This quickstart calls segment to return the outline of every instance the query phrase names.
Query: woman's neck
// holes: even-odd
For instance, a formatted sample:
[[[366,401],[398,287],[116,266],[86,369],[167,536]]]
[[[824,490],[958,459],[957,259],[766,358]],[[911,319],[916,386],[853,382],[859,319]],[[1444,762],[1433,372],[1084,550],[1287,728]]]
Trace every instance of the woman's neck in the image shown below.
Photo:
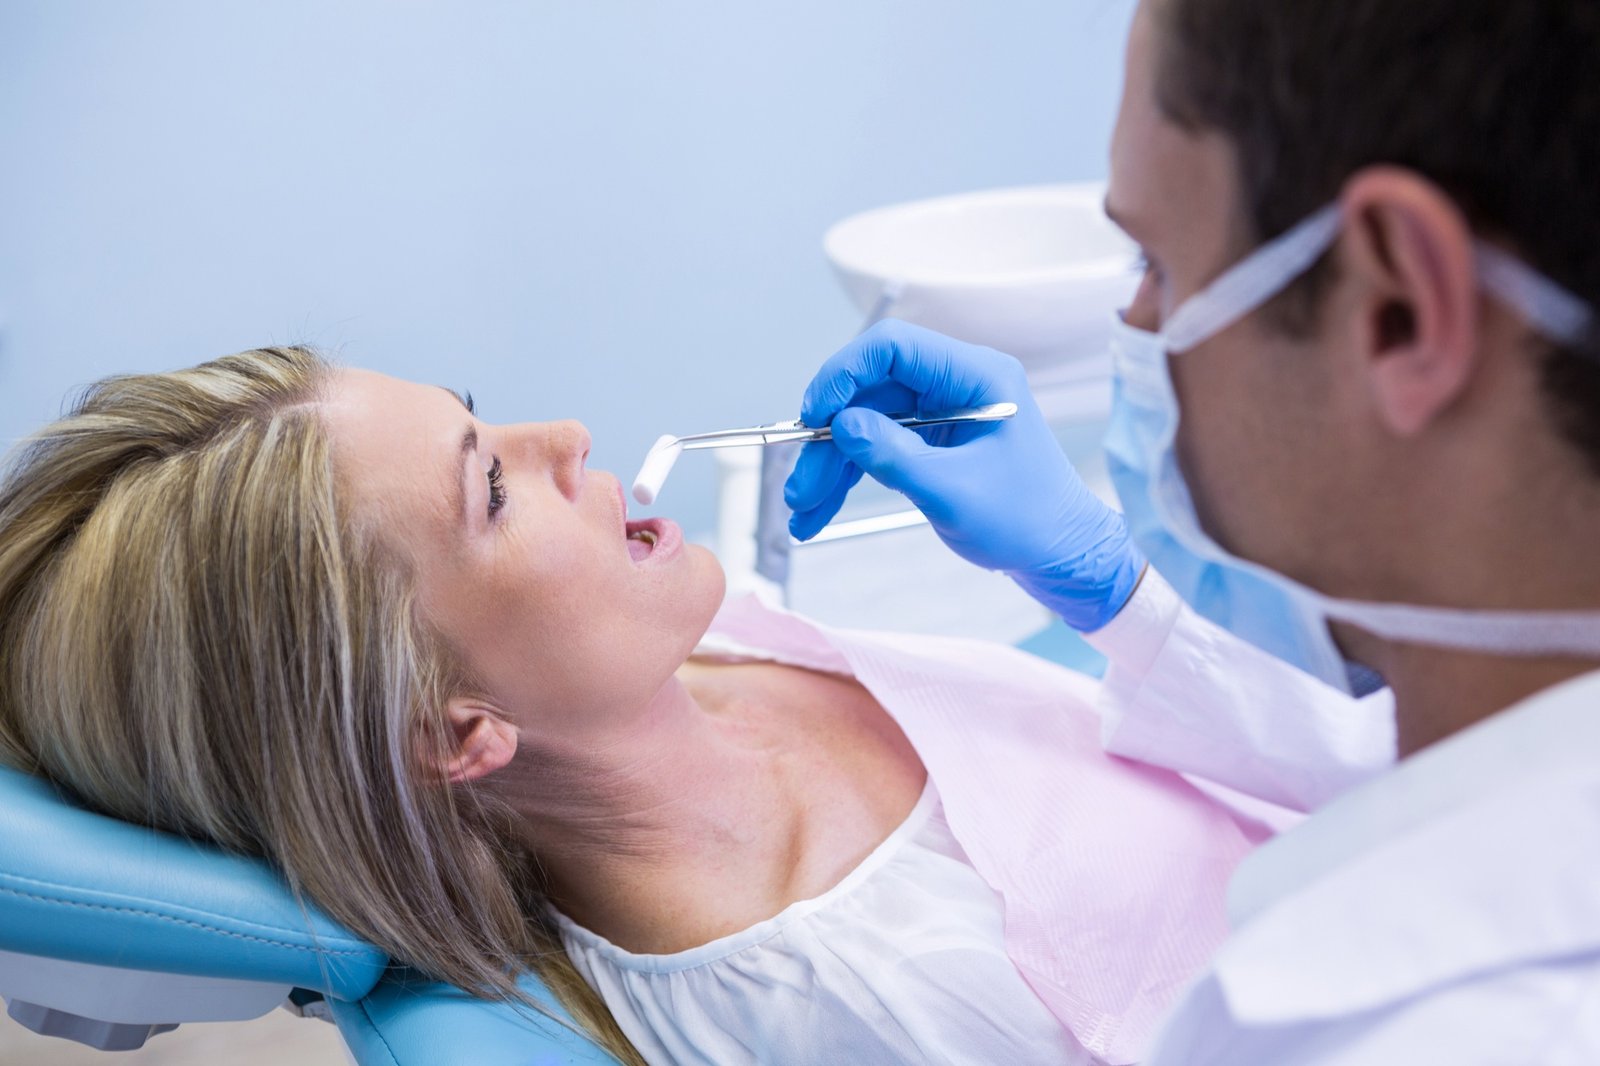
[[[522,749],[497,787],[520,813],[524,843],[540,860],[554,903],[577,922],[632,950],[659,954],[682,949],[745,927],[749,914],[786,897],[789,862],[803,834],[803,811],[791,756],[804,744],[779,710],[740,698],[737,688],[712,683],[691,664],[661,688],[645,711],[624,729],[586,739],[581,750]]]

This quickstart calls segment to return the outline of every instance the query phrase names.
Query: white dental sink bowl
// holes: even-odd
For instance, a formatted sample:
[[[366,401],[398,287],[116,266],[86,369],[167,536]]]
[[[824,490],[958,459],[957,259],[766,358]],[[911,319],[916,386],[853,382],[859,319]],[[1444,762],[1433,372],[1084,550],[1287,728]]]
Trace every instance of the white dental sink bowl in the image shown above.
[[[838,222],[824,236],[824,249],[848,294],[863,315],[904,319],[971,342],[987,345],[1016,356],[1032,370],[1104,355],[1111,313],[1131,301],[1139,279],[1133,267],[1138,249],[1103,215],[1104,184],[1086,183],[1000,189],[924,200],[867,211]]]

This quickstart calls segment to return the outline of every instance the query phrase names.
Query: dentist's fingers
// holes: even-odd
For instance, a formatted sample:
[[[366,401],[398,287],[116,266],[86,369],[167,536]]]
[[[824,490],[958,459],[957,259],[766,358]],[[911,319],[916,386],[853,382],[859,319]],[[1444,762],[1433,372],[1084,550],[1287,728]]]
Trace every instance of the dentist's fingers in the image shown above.
[[[884,485],[905,495],[920,507],[930,492],[924,476],[939,464],[941,450],[929,444],[917,433],[901,426],[880,413],[869,409],[851,407],[841,412],[833,421],[833,437],[836,447],[857,467],[863,469]]]
[[[843,475],[819,504],[809,509],[797,512],[791,516],[789,526],[791,535],[802,541],[809,540],[824,528],[838,512],[850,491],[862,476],[862,470],[853,464],[847,464]]]
[[[799,457],[784,486],[784,501],[793,511],[807,511],[816,507],[833,492],[838,482],[845,474],[849,461],[830,441],[806,443],[802,448]]]
[[[860,405],[860,393],[895,382],[914,395],[921,410],[974,405],[989,383],[981,371],[988,368],[966,366],[977,352],[980,362],[1010,358],[898,320],[886,319],[859,335],[827,361],[809,384],[802,402],[801,420],[808,426],[827,425],[843,408]],[[882,403],[872,404],[882,411]]]

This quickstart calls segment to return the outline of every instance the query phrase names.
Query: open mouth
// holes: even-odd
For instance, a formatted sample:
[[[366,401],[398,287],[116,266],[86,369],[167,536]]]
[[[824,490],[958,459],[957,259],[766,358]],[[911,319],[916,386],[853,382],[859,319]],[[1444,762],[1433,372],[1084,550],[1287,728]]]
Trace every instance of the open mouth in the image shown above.
[[[630,529],[627,533],[627,545],[630,557],[635,562],[641,562],[651,554],[659,542],[659,538],[655,532],[647,528]]]
[[[628,520],[626,499],[619,482],[617,490],[625,543],[630,559],[635,565],[647,565],[669,559],[681,549],[683,540],[681,529],[669,519],[657,517],[639,520]]]
[[[664,560],[674,555],[682,545],[682,534],[678,526],[670,520],[659,518],[626,521],[624,526],[626,546],[631,560],[636,564],[645,564]]]

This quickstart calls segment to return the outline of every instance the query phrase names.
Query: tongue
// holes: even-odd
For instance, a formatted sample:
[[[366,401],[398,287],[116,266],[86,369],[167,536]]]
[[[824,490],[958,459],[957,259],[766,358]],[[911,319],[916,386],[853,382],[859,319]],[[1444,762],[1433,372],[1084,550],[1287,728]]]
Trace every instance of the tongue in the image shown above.
[[[637,563],[648,557],[651,553],[653,547],[638,537],[630,537],[626,542],[630,558]]]

